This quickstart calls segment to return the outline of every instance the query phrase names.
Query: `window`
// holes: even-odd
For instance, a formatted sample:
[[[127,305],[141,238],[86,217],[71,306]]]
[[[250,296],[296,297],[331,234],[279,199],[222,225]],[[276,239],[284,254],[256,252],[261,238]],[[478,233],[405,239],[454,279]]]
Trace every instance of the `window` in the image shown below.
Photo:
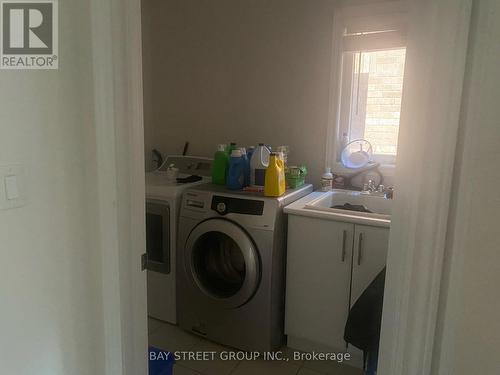
[[[406,52],[404,29],[399,19],[385,15],[384,17],[370,17],[366,23],[361,17],[354,20],[347,20],[342,30],[342,50],[341,57],[342,61],[337,139],[338,148],[348,140],[365,139],[371,143],[373,148],[373,161],[385,164],[394,164],[396,160]]]

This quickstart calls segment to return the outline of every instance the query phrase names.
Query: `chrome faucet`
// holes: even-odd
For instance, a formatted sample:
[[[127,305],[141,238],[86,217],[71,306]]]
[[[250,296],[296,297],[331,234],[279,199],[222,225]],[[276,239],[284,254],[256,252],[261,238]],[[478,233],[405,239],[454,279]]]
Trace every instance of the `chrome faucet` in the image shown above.
[[[368,182],[368,190],[371,192],[375,192],[377,191],[377,187],[374,181],[370,179]]]
[[[365,194],[370,194],[380,196],[382,196],[388,199],[392,199],[393,197],[393,191],[394,191],[393,187],[386,188],[385,186],[381,184],[377,186],[374,181],[370,179],[368,182],[364,184],[362,193]]]
[[[363,187],[363,192],[366,193],[372,193],[377,191],[377,188],[374,181],[370,179],[367,184],[366,182]]]

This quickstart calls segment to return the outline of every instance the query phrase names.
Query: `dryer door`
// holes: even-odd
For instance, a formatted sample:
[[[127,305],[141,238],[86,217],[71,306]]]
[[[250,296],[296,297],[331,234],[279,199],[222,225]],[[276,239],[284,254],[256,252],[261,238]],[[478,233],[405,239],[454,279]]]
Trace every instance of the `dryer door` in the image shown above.
[[[187,273],[195,288],[213,303],[217,304],[224,308],[236,308],[246,303],[254,294],[257,289],[260,279],[260,263],[257,249],[249,236],[243,229],[233,222],[223,219],[211,219],[201,223],[191,232],[186,243],[185,254],[185,265]]]
[[[148,199],[146,203],[146,241],[147,263],[147,270],[169,275],[171,271],[171,234],[170,217],[171,213],[169,203],[155,200]]]

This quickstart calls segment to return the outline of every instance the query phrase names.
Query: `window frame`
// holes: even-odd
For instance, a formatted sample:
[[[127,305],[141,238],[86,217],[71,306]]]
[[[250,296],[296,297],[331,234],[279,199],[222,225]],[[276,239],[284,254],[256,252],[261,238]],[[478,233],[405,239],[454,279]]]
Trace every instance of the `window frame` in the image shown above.
[[[337,126],[338,127],[339,145],[344,133],[350,134],[351,116],[352,110],[351,106],[354,87],[352,81],[352,73],[355,63],[355,53],[362,52],[383,51],[401,49],[406,48],[406,46],[394,46],[389,48],[373,49],[364,49],[361,51],[348,51],[342,50],[341,59],[341,72],[339,86],[340,84],[339,111],[339,116]],[[380,154],[373,154],[372,159],[373,161],[382,165],[396,165],[397,153],[396,155]],[[340,163],[340,155],[341,149],[339,152],[336,161]],[[355,136],[352,140],[360,138]],[[346,59],[346,54],[350,57]]]
[[[349,124],[346,118],[350,111],[350,104],[347,107],[341,105],[347,100],[350,102],[351,89],[345,91],[345,84],[351,84],[351,79],[346,80],[345,67],[343,63],[343,56],[346,51],[344,47],[344,36],[347,29],[353,24],[355,28],[365,23],[369,25],[387,25],[388,29],[398,28],[399,33],[387,33],[386,48],[364,48],[363,51],[370,51],[406,48],[407,9],[405,3],[399,2],[382,2],[374,4],[368,4],[341,6],[336,9],[333,19],[332,58],[332,67],[330,81],[330,105],[327,136],[326,157],[326,166],[331,166],[335,170],[335,166],[340,164],[340,156],[342,149],[341,142],[346,126],[340,124]],[[387,166],[389,170],[395,167],[397,155],[373,155],[373,160],[383,166]],[[380,47],[380,38],[376,44]]]

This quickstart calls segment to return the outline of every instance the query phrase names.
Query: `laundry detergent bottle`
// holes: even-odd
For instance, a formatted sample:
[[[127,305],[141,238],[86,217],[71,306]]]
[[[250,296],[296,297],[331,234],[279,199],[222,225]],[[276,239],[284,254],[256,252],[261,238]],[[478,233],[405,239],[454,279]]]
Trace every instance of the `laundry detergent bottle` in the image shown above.
[[[250,162],[246,149],[247,148],[241,148],[242,158],[244,161],[244,185],[245,187],[250,185],[250,171],[251,173]]]
[[[286,189],[285,174],[285,169],[284,162],[281,157],[279,153],[271,153],[268,167],[266,171],[265,180],[264,195],[270,197],[278,197],[284,194]]]
[[[269,164],[270,149],[262,143],[257,146],[253,152],[252,157],[250,163],[250,185],[254,187],[263,187],[265,182],[265,177],[267,168]]]
[[[228,145],[226,150],[228,155],[231,156],[233,149],[234,151],[237,147],[237,143],[233,142],[232,142]]]
[[[249,161],[250,164],[251,160],[251,159],[254,152],[255,148],[254,146],[250,146],[247,150],[247,157]]]
[[[243,189],[244,185],[245,161],[242,156],[242,151],[239,149],[233,149],[229,162],[229,169],[227,177],[226,185],[229,189],[234,190],[239,190]]]
[[[227,152],[227,145],[223,144],[219,144],[216,152],[214,156],[212,171],[212,183],[219,185],[226,185],[227,174],[229,167],[229,156]]]

